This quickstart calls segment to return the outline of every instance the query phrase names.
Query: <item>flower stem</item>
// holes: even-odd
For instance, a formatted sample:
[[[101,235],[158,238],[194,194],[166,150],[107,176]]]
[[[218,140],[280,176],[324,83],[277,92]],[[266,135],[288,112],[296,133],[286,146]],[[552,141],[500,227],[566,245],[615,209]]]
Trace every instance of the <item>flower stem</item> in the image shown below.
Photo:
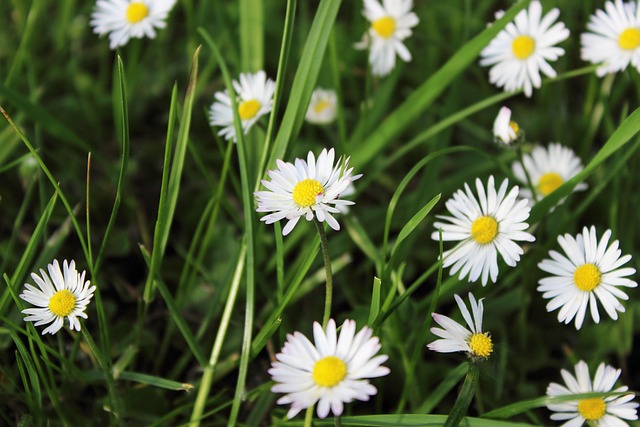
[[[469,364],[468,370],[460,393],[443,427],[457,427],[460,423],[462,419],[466,414],[476,391],[480,376],[478,363],[472,360]]]
[[[326,326],[331,313],[333,286],[331,263],[327,238],[323,225],[315,216],[314,218],[314,222],[320,238],[323,257],[324,261],[326,278],[326,284],[325,305],[322,324],[324,329]]]
[[[314,405],[308,407],[306,412],[305,414],[304,427],[311,427],[312,425],[312,421]]]

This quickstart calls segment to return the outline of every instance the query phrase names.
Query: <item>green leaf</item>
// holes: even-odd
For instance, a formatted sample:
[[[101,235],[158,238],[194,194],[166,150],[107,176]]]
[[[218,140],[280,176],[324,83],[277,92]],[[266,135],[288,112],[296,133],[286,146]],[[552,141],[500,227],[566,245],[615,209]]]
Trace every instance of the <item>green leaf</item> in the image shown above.
[[[177,391],[190,391],[195,387],[191,384],[178,382],[142,373],[124,371],[120,373],[119,380],[127,380],[155,387]]]

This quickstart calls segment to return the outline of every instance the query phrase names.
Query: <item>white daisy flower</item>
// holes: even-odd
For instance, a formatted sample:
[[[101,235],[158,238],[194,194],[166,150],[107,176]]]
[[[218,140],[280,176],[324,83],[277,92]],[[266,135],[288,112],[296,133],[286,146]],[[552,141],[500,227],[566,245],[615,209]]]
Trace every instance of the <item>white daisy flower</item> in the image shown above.
[[[625,308],[617,299],[627,300],[628,296],[617,287],[636,287],[637,283],[626,277],[635,274],[636,270],[630,267],[619,268],[631,260],[631,255],[621,256],[618,240],[609,245],[611,230],[606,231],[598,243],[594,225],[590,229],[584,227],[583,232],[575,238],[569,234],[558,237],[558,241],[566,256],[554,251],[550,251],[551,259],[545,259],[537,265],[540,269],[553,275],[540,280],[537,290],[543,293],[543,298],[551,299],[546,308],[550,312],[562,307],[558,315],[558,321],[567,324],[575,317],[575,327],[580,330],[589,305],[593,320],[599,324],[600,318],[597,305],[596,296],[611,319],[617,320],[618,316],[617,311],[624,312]]]
[[[245,135],[249,130],[263,115],[267,114],[272,110],[275,87],[275,82],[268,78],[263,70],[256,73],[241,73],[238,81],[233,80],[233,86],[237,96],[238,111]],[[211,125],[223,127],[217,134],[228,140],[232,139],[237,142],[234,124],[232,104],[228,91],[224,90],[214,94],[216,101],[211,105],[209,116]]]
[[[469,330],[449,317],[436,313],[432,313],[433,320],[445,329],[433,327],[430,329],[433,334],[441,338],[427,345],[430,350],[443,353],[459,352],[462,351],[467,352],[470,357],[479,358],[488,358],[493,350],[493,345],[489,332],[482,332],[483,304],[481,299],[476,301],[472,293],[469,293],[469,297],[471,309],[471,314],[462,299],[456,294],[454,297],[463,317],[469,328]]]
[[[624,3],[620,0],[614,2],[608,0],[605,4],[605,10],[598,10],[592,15],[587,27],[591,32],[581,34],[581,59],[596,64],[602,64],[595,71],[600,78],[606,74],[624,71],[631,63],[640,73],[640,8],[636,2],[628,2]]]
[[[320,125],[329,124],[335,120],[337,112],[337,95],[334,90],[318,88],[313,91],[308,109],[305,116],[305,120],[310,123]]]
[[[507,194],[508,180],[504,179],[497,193],[494,184],[494,179],[492,175],[488,180],[486,193],[481,180],[476,178],[477,199],[466,182],[464,191],[459,189],[444,205],[453,216],[436,216],[449,222],[434,222],[435,229],[442,229],[442,240],[447,241],[461,241],[458,245],[444,253],[443,267],[453,266],[449,274],[454,275],[460,270],[459,279],[469,276],[468,281],[475,282],[481,275],[482,285],[486,286],[489,276],[495,284],[498,274],[498,252],[511,268],[516,265],[524,251],[515,241],[535,241],[534,236],[527,232],[528,224],[524,222],[529,216],[530,208],[526,199],[517,200],[519,192],[516,185]],[[433,240],[440,240],[438,231],[432,233]]]
[[[531,96],[533,87],[537,88],[541,86],[540,72],[549,77],[556,77],[556,72],[547,61],[555,61],[564,54],[564,49],[554,46],[569,37],[569,31],[562,22],[554,23],[559,15],[559,11],[556,7],[542,17],[542,7],[539,1],[535,0],[530,3],[528,10],[520,11],[513,22],[508,24],[489,44],[481,53],[480,66],[492,66],[489,72],[490,82],[508,92],[516,91],[522,88],[527,97]]]
[[[153,39],[156,35],[156,30],[166,27],[166,18],[175,4],[175,0],[98,0],[91,16],[90,24],[93,28],[93,32],[101,36],[109,33],[110,45],[111,50],[126,45],[131,38],[140,38],[147,37]]]
[[[412,28],[420,22],[417,15],[411,11],[413,7],[413,0],[383,0],[381,5],[377,0],[364,0],[364,8],[362,13],[371,25],[360,42],[355,45],[356,49],[365,49],[370,48],[369,58],[372,74],[376,76],[386,76],[395,68],[396,54],[405,62],[409,62],[412,58],[411,54],[403,41],[412,35]]]
[[[531,190],[528,186],[525,171],[529,176],[531,182],[535,189],[535,199],[540,200],[553,192],[565,182],[573,177],[583,170],[583,166],[579,157],[570,148],[565,147],[558,143],[551,143],[547,148],[540,146],[536,146],[531,153],[523,156],[523,163],[517,161],[513,163],[512,168],[513,172],[516,177],[523,185],[521,192],[521,196],[528,199],[533,203],[534,198]],[[587,183],[581,183],[575,186],[574,191],[581,191],[587,188]]]
[[[510,145],[521,137],[523,132],[521,131],[517,122],[511,120],[511,110],[508,108],[503,106],[500,110],[493,124],[493,130],[494,140],[498,143],[506,145]]]
[[[81,327],[78,317],[87,318],[85,310],[93,296],[96,286],[90,286],[90,281],[84,281],[85,271],[78,273],[73,260],[69,263],[64,259],[63,264],[63,270],[61,271],[58,261],[54,260],[52,264],[48,264],[48,274],[40,268],[40,276],[32,272],[31,276],[40,289],[26,283],[26,288],[20,296],[24,300],[38,307],[25,309],[21,313],[29,315],[23,320],[36,322],[35,326],[50,324],[42,333],[43,335],[47,333],[55,334],[63,327],[65,317],[68,321],[70,329],[80,331]]]
[[[366,326],[356,334],[356,323],[352,320],[346,320],[342,325],[339,337],[337,337],[335,320],[329,319],[325,332],[317,321],[313,326],[315,346],[300,332],[288,335],[282,351],[275,356],[277,360],[268,371],[276,383],[271,390],[275,393],[287,393],[276,402],[283,405],[292,404],[286,417],[291,418],[303,410],[318,402],[317,413],[320,418],[324,418],[331,412],[336,416],[342,415],[344,404],[355,400],[368,401],[370,396],[376,395],[377,389],[366,379],[384,376],[391,372],[388,368],[380,365],[388,359],[387,355],[375,356],[381,347],[378,337],[372,337],[372,330]]]
[[[296,159],[294,164],[277,160],[278,170],[271,170],[267,172],[272,181],[262,180],[262,184],[266,187],[268,191],[259,191],[255,193],[258,205],[257,212],[274,212],[261,218],[265,223],[270,224],[283,219],[289,220],[283,230],[283,235],[288,235],[303,215],[309,222],[315,217],[321,222],[326,221],[329,226],[336,231],[340,229],[340,225],[332,215],[340,212],[340,207],[355,204],[353,202],[341,199],[341,195],[348,189],[351,182],[359,179],[362,175],[352,175],[353,168],[348,167],[348,158],[342,163],[340,158],[333,167],[335,155],[333,148],[328,151],[324,148],[316,162],[314,154],[309,152],[306,161],[302,159]]]
[[[638,403],[631,402],[635,397],[634,393],[613,396],[588,398],[554,404],[548,404],[547,408],[555,413],[550,416],[551,420],[566,421],[561,427],[580,427],[586,422],[593,427],[629,427],[629,424],[621,420],[638,420],[637,411]],[[580,361],[575,367],[575,377],[565,369],[560,371],[566,386],[555,383],[549,383],[546,393],[549,397],[553,397],[596,392],[606,392],[619,393],[628,391],[628,386],[613,388],[622,371],[601,363],[598,367],[592,383],[588,366],[584,361]]]

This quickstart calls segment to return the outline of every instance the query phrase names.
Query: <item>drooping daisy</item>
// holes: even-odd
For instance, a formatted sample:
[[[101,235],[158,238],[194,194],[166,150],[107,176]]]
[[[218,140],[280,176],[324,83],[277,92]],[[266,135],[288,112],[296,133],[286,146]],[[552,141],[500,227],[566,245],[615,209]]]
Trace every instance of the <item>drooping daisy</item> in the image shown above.
[[[528,187],[525,169],[535,189],[535,199],[540,200],[553,192],[565,182],[572,178],[582,170],[583,166],[579,157],[570,148],[565,147],[558,143],[551,143],[547,148],[540,146],[536,146],[531,153],[523,156],[523,163],[515,162],[512,166],[513,173],[516,177],[523,185],[521,192],[521,196],[527,198],[533,203],[534,198],[531,189]],[[572,191],[581,191],[587,188],[587,183],[579,183]]]
[[[556,412],[549,417],[553,420],[563,421],[568,420],[560,427],[580,427],[586,422],[593,427],[628,427],[629,424],[621,420],[638,420],[637,411],[638,403],[631,402],[635,396],[633,392],[628,394],[605,397],[583,398],[583,399],[547,405],[548,410]],[[546,393],[549,397],[553,397],[594,392],[606,392],[619,393],[628,391],[628,386],[622,386],[614,389],[615,384],[621,373],[621,369],[616,369],[611,366],[601,363],[598,367],[592,383],[588,366],[584,361],[580,361],[575,367],[575,377],[565,369],[560,371],[566,386],[555,383],[550,383]]]
[[[477,301],[471,292],[469,295],[471,314],[462,299],[456,294],[454,297],[463,317],[469,328],[469,330],[459,323],[448,317],[437,313],[432,313],[432,317],[442,328],[433,327],[430,329],[433,334],[441,338],[427,345],[430,350],[443,353],[458,352],[462,351],[467,352],[470,357],[477,358],[488,358],[493,350],[493,345],[489,332],[482,332],[483,304],[481,299]]]
[[[394,69],[396,60],[396,53],[405,62],[411,61],[412,57],[410,52],[403,41],[412,35],[412,28],[420,22],[417,15],[411,11],[413,7],[413,0],[383,0],[381,5],[377,0],[364,0],[364,8],[362,13],[371,25],[360,42],[355,45],[356,49],[365,49],[370,48],[369,58],[372,74],[376,76],[386,76]]]
[[[243,133],[247,134],[249,130],[262,116],[267,114],[271,111],[273,104],[273,97],[275,90],[275,82],[268,78],[263,70],[256,73],[241,73],[238,81],[233,80],[233,86],[237,96],[238,113],[242,122]],[[234,125],[232,102],[227,90],[216,92],[214,96],[216,100],[211,106],[209,116],[211,125],[222,127],[218,134],[228,140],[232,139],[237,142]]]
[[[166,28],[165,20],[173,7],[176,0],[98,0],[91,18],[90,24],[93,28],[93,32],[101,36],[109,33],[110,45],[111,50],[126,45],[130,38],[140,38],[144,37],[155,38],[157,29]]]
[[[598,324],[600,320],[596,296],[611,319],[617,320],[618,316],[617,311],[624,312],[625,308],[617,299],[627,300],[628,296],[618,287],[636,287],[637,283],[626,277],[635,274],[635,269],[630,267],[619,268],[631,260],[631,255],[621,256],[618,240],[609,245],[611,230],[606,231],[598,243],[596,229],[593,225],[590,229],[584,227],[583,232],[575,238],[569,234],[558,237],[558,241],[566,256],[552,250],[549,254],[552,259],[545,259],[537,265],[540,269],[553,275],[540,280],[537,290],[543,293],[543,298],[551,299],[546,308],[550,312],[562,307],[558,314],[558,321],[567,324],[575,317],[575,327],[580,330],[589,305],[593,320]]]
[[[356,334],[356,322],[348,319],[343,324],[338,338],[335,321],[331,318],[327,324],[326,331],[315,321],[313,328],[315,346],[300,332],[288,335],[282,351],[275,356],[277,360],[268,371],[276,383],[271,390],[276,393],[287,393],[276,402],[283,405],[292,404],[287,415],[290,419],[300,412],[318,402],[317,413],[320,418],[324,418],[331,412],[337,416],[342,415],[344,404],[357,400],[366,401],[377,393],[377,389],[366,379],[384,376],[391,372],[388,368],[380,365],[389,358],[385,355],[375,356],[381,347],[378,337],[372,337],[372,330],[366,326]]]
[[[444,205],[453,216],[436,216],[449,222],[434,222],[435,229],[442,229],[442,237],[444,241],[461,241],[458,245],[444,253],[443,267],[452,266],[450,274],[454,275],[460,270],[459,278],[462,279],[468,275],[469,282],[474,282],[481,276],[482,286],[486,286],[489,276],[495,284],[498,274],[498,252],[511,268],[516,265],[524,251],[515,241],[535,241],[534,236],[527,232],[528,224],[524,222],[529,216],[530,208],[526,199],[517,200],[519,191],[516,185],[507,194],[508,180],[504,179],[497,193],[494,184],[494,179],[492,175],[488,180],[486,193],[481,180],[476,178],[477,199],[466,182],[464,191],[459,189]],[[432,235],[433,240],[439,240],[439,234],[436,230]]]
[[[480,66],[492,66],[489,72],[490,82],[508,92],[512,92],[522,89],[527,97],[531,97],[533,87],[537,88],[541,86],[540,72],[549,77],[556,77],[556,72],[547,61],[556,61],[559,57],[564,55],[564,49],[554,46],[569,37],[569,31],[562,22],[554,23],[559,15],[559,11],[556,7],[542,17],[542,7],[539,1],[533,0],[527,9],[520,11],[513,22],[508,24],[489,44],[481,53]]]
[[[614,73],[625,70],[631,63],[640,73],[640,8],[636,1],[622,3],[622,0],[616,0],[615,3],[609,0],[605,4],[605,10],[598,10],[591,17],[587,27],[591,32],[581,34],[581,59],[602,65],[596,69],[596,74],[601,77],[609,73]]]
[[[335,120],[337,112],[337,96],[334,90],[318,88],[313,91],[310,103],[305,116],[306,121],[313,124],[322,125],[329,124]]]
[[[61,271],[58,261],[54,260],[48,267],[49,274],[40,268],[40,277],[35,273],[30,274],[39,289],[27,283],[26,288],[20,296],[24,300],[38,307],[25,309],[21,313],[29,315],[23,320],[36,322],[35,326],[50,324],[42,333],[43,335],[47,333],[55,334],[63,327],[65,318],[68,320],[69,328],[80,331],[81,327],[78,317],[87,318],[85,310],[93,296],[96,286],[90,286],[90,281],[85,281],[85,271],[78,273],[73,260],[69,263],[64,259],[63,264],[63,270]]]
[[[272,181],[262,180],[262,184],[266,187],[268,191],[259,191],[255,193],[258,205],[257,212],[274,212],[261,218],[265,223],[270,224],[283,219],[288,219],[287,223],[283,229],[283,235],[288,235],[303,215],[309,222],[315,217],[321,222],[326,221],[329,226],[336,231],[340,229],[340,225],[332,214],[339,213],[338,206],[351,205],[355,203],[340,198],[351,182],[356,180],[363,175],[352,175],[353,168],[348,167],[348,157],[343,163],[339,158],[334,167],[335,152],[333,148],[328,151],[324,148],[316,162],[313,152],[308,152],[307,161],[300,159],[296,159],[294,164],[277,160],[278,170],[271,170],[267,172]]]
[[[511,120],[511,110],[508,108],[503,106],[500,110],[493,124],[493,133],[495,141],[500,144],[509,145],[519,139],[524,135],[517,122]]]

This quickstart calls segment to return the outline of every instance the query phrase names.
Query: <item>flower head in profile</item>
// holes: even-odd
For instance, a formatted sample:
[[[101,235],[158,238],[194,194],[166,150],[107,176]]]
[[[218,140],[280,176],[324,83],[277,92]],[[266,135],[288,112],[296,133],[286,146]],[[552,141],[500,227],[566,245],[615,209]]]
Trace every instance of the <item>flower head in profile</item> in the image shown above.
[[[464,319],[467,324],[469,329],[448,317],[437,313],[432,313],[432,317],[438,325],[442,326],[442,328],[433,327],[430,329],[432,333],[441,338],[427,345],[430,350],[442,353],[459,352],[466,352],[471,358],[488,358],[493,350],[493,345],[489,332],[482,332],[483,305],[482,299],[476,301],[472,293],[469,293],[469,298],[471,310],[470,313],[462,299],[456,294],[454,297]]]
[[[313,91],[309,105],[305,116],[305,120],[310,123],[320,125],[329,124],[335,120],[337,112],[337,95],[335,91],[328,89],[318,88]]]
[[[570,148],[565,147],[558,143],[551,143],[547,148],[540,146],[536,146],[531,153],[523,156],[523,162],[515,162],[512,166],[513,173],[520,182],[524,184],[521,192],[521,196],[528,199],[532,202],[534,198],[531,190],[527,185],[527,174],[535,190],[535,199],[539,200],[549,195],[568,180],[572,178],[584,169],[580,159]],[[572,191],[581,191],[587,188],[587,183],[579,183]]]
[[[352,175],[353,168],[348,167],[348,157],[343,163],[339,158],[334,167],[335,152],[333,148],[328,151],[324,149],[316,160],[313,152],[309,152],[306,161],[302,159],[296,159],[294,164],[277,160],[278,169],[267,172],[272,181],[262,180],[262,183],[268,190],[255,192],[258,205],[257,212],[273,212],[261,218],[265,223],[270,224],[283,219],[288,219],[287,223],[283,229],[283,235],[289,234],[303,215],[309,222],[315,218],[322,222],[326,221],[333,230],[339,230],[340,226],[333,214],[340,213],[340,207],[355,204],[351,201],[340,199],[351,183],[361,177],[361,175]]]
[[[511,110],[508,108],[503,106],[500,110],[493,124],[493,133],[495,141],[498,143],[506,145],[510,145],[514,142],[523,137],[523,132],[516,121],[511,120]]]
[[[531,97],[533,88],[541,87],[540,71],[548,77],[556,77],[556,72],[547,61],[555,61],[564,54],[564,49],[554,46],[569,37],[569,31],[562,22],[555,23],[559,15],[559,11],[556,7],[542,17],[542,7],[539,1],[532,0],[528,8],[520,11],[513,22],[509,23],[489,44],[481,53],[480,66],[492,66],[489,72],[490,82],[508,92],[512,92],[522,89],[527,97]]]
[[[80,331],[81,327],[78,317],[87,318],[85,310],[94,294],[96,287],[90,285],[90,281],[85,281],[85,272],[79,273],[76,269],[74,260],[69,263],[64,259],[62,271],[57,260],[48,265],[48,274],[41,268],[39,277],[36,273],[30,274],[38,288],[27,283],[23,292],[19,297],[37,307],[24,309],[21,313],[29,315],[23,320],[35,322],[35,326],[51,324],[42,331],[43,335],[47,333],[56,334],[64,325],[64,320],[68,319],[69,329]]]
[[[238,81],[233,80],[233,86],[237,96],[238,113],[241,120],[244,133],[247,134],[250,128],[264,115],[268,114],[272,108],[275,89],[275,82],[268,78],[263,70],[256,73],[241,73]],[[227,90],[216,92],[214,96],[216,100],[210,108],[209,117],[211,126],[223,127],[217,134],[229,140],[237,141],[234,124],[234,118],[231,99]]]
[[[517,185],[508,191],[508,179],[504,180],[496,193],[493,175],[488,180],[486,190],[480,179],[476,179],[477,198],[466,182],[464,191],[459,189],[445,204],[452,216],[437,216],[440,219],[448,222],[434,222],[435,229],[442,229],[442,241],[460,241],[454,248],[444,253],[443,267],[452,266],[450,274],[454,275],[459,271],[459,279],[466,277],[473,283],[481,277],[483,287],[487,284],[489,277],[495,284],[498,274],[498,252],[511,268],[516,265],[524,251],[515,241],[535,241],[534,236],[527,232],[528,224],[524,222],[529,217],[530,209],[527,199],[517,200],[519,192]],[[439,231],[432,233],[433,240],[439,240]]]
[[[176,0],[98,0],[91,16],[90,24],[93,28],[93,32],[102,35],[109,34],[110,48],[114,49],[126,45],[131,38],[140,38],[147,37],[153,39],[156,35],[156,30],[166,27],[165,21],[174,5]]]
[[[551,415],[551,420],[565,421],[561,427],[581,427],[585,422],[594,427],[628,427],[629,424],[621,420],[638,420],[637,411],[638,403],[630,402],[636,397],[633,393],[603,397],[586,398],[547,404],[547,408],[555,413]],[[622,393],[628,390],[628,386],[623,386],[613,389],[622,371],[601,363],[598,367],[592,382],[588,366],[584,361],[580,361],[575,367],[575,377],[565,369],[560,371],[565,384],[550,383],[545,394],[550,397],[558,397],[576,394],[583,394],[593,392],[603,392]]]
[[[600,77],[610,73],[623,72],[630,64],[640,72],[640,7],[636,1],[623,2],[622,0],[606,1],[604,10],[598,10],[591,17],[587,27],[591,31],[581,34],[581,58],[594,64],[600,64],[595,73]]]
[[[387,375],[390,371],[387,367],[381,366],[389,357],[385,355],[376,355],[381,347],[378,337],[372,337],[372,330],[366,326],[356,334],[356,323],[352,320],[346,320],[342,325],[339,337],[337,336],[335,320],[330,319],[325,330],[316,321],[313,326],[314,344],[300,332],[287,335],[287,339],[280,353],[275,356],[277,361],[272,363],[269,373],[277,384],[270,389],[275,393],[287,393],[276,402],[283,405],[292,404],[287,415],[290,419],[303,410],[318,402],[317,413],[320,418],[324,418],[331,412],[337,416],[342,414],[345,403],[357,400],[366,401],[378,392],[368,379]]]
[[[360,42],[354,46],[358,49],[370,49],[369,58],[372,74],[376,76],[386,76],[394,69],[396,61],[396,54],[405,62],[411,61],[412,57],[410,52],[403,41],[412,35],[412,28],[420,22],[417,16],[412,10],[413,6],[413,0],[383,0],[382,4],[377,0],[364,0],[363,16],[370,22],[370,26]]]
[[[627,300],[628,296],[618,287],[636,287],[637,283],[626,277],[635,274],[636,270],[630,267],[620,268],[632,259],[630,255],[621,256],[618,240],[609,245],[612,230],[607,230],[599,242],[594,225],[590,229],[584,227],[583,232],[575,238],[569,234],[558,237],[558,242],[564,251],[565,255],[552,250],[549,254],[552,259],[546,259],[539,263],[537,267],[553,276],[541,278],[537,290],[543,293],[543,298],[550,300],[546,307],[548,312],[561,308],[558,314],[558,321],[567,324],[575,318],[575,329],[581,329],[588,307],[594,321],[599,324],[600,318],[597,302],[599,300],[607,314],[616,321],[618,317],[617,311],[624,312],[625,308],[617,299]]]

